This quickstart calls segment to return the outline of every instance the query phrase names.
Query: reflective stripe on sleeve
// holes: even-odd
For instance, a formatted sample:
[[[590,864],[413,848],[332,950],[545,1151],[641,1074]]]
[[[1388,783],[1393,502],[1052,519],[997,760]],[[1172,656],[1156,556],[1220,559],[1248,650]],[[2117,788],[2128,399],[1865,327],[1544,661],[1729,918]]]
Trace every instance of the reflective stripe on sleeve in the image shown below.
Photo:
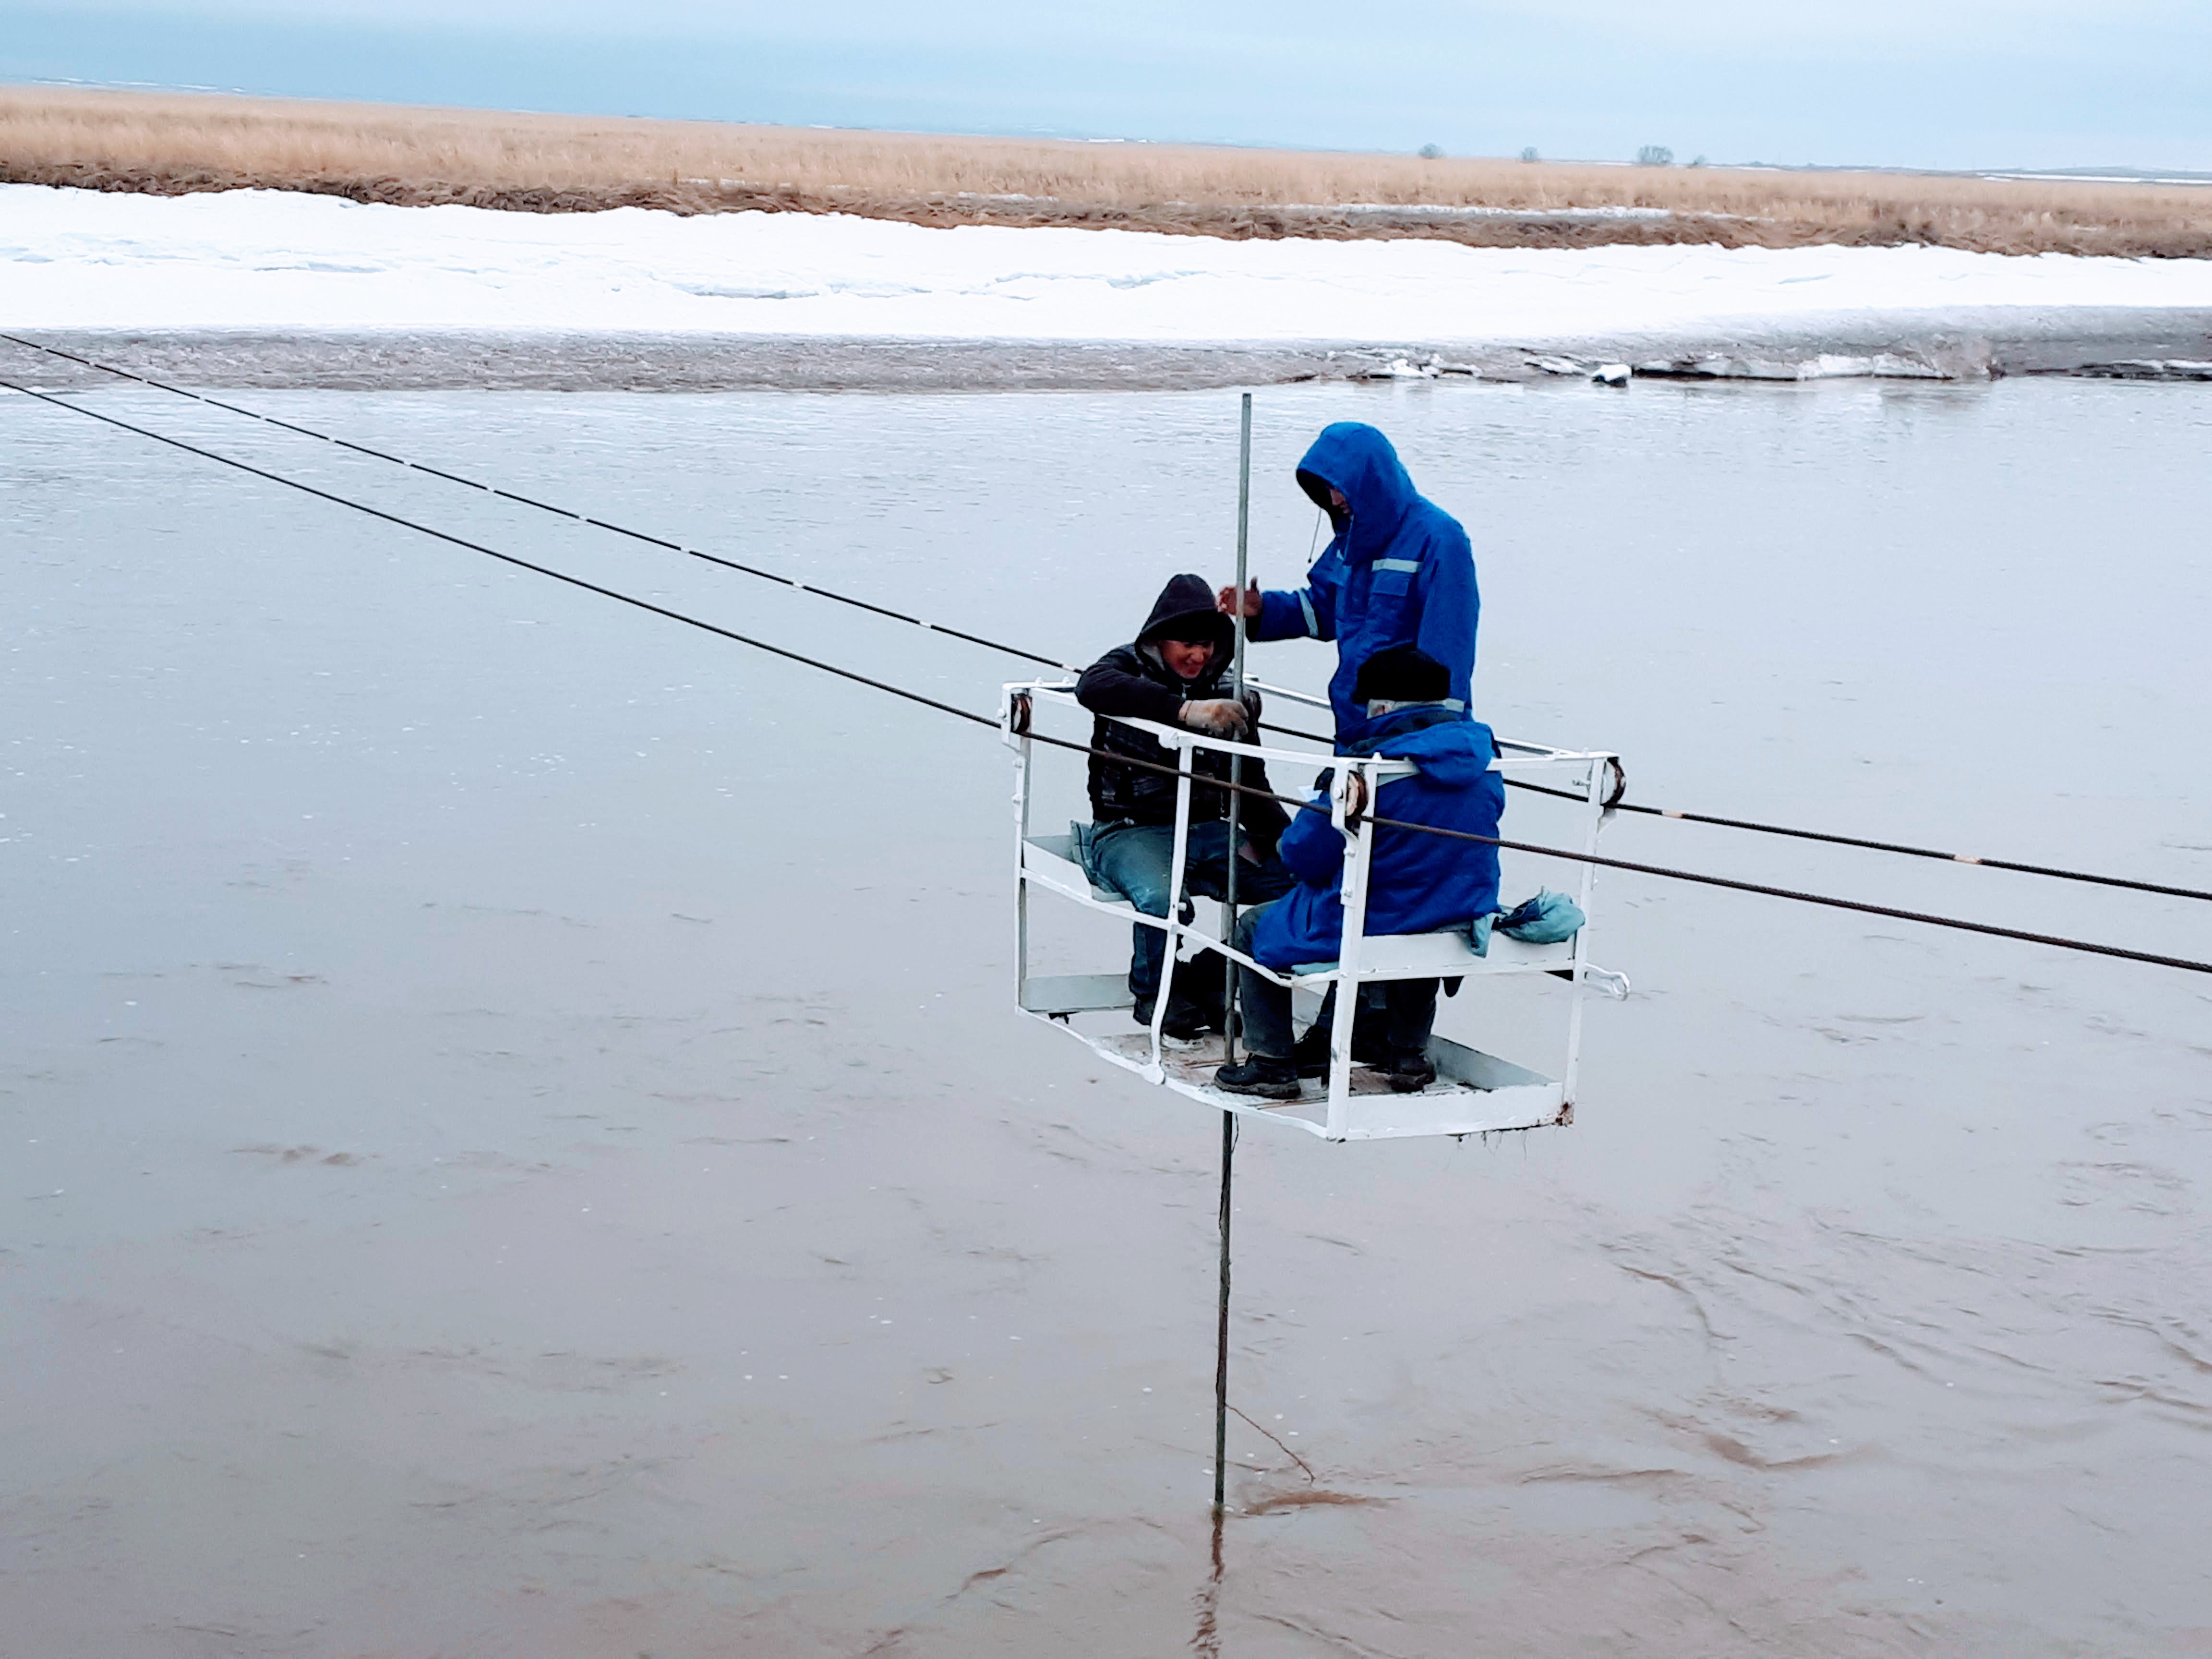
[[[1318,639],[1321,635],[1317,619],[1309,592],[1301,589],[1297,596],[1303,612],[1306,630],[1309,636]]]

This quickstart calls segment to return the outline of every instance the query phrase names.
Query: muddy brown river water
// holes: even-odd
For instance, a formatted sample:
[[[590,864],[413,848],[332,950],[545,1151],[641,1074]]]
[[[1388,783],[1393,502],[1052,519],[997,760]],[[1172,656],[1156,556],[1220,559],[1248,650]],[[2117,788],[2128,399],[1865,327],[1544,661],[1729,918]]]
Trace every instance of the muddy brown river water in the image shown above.
[[[0,398],[0,1651],[27,1659],[608,1659],[790,1656],[2124,1655],[2212,1652],[2212,982],[2181,974],[1608,874],[1593,938],[1638,994],[1592,1007],[1574,1127],[1500,1139],[1336,1146],[1251,1128],[1240,1152],[1233,1397],[1234,1510],[1209,1559],[1216,1121],[1010,1012],[1006,757],[988,734],[9,395]],[[1621,750],[1637,799],[2212,887],[2211,397],[2188,386],[2006,380],[1984,386],[1276,388],[1259,398],[1255,570],[1291,579],[1314,528],[1290,467],[1324,421],[1374,419],[1474,536],[1485,592],[1479,702],[1509,735]],[[673,396],[256,392],[257,407],[1080,660],[1130,633],[1167,574],[1225,571],[1234,521],[1235,398],[1205,393]],[[97,392],[93,406],[985,709],[1017,665],[153,393]],[[2179,954],[2212,957],[2212,908],[1635,818],[1608,831],[1609,852]],[[1326,659],[1283,645],[1261,672],[1317,686]],[[1511,1050],[1518,1011],[1457,1008]]]

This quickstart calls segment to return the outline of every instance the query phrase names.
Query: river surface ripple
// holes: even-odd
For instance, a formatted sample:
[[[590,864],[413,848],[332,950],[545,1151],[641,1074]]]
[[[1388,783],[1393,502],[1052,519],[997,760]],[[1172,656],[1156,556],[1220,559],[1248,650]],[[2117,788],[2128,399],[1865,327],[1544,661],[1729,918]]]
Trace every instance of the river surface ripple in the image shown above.
[[[1502,1140],[1338,1146],[1249,1128],[1240,1160],[1235,1399],[1233,1501],[1217,1583],[1208,1558],[1216,1123],[1008,1010],[1007,758],[988,734],[14,397],[0,399],[3,1189],[0,1646],[36,1656],[1164,1655],[2137,1655],[2211,1651],[2212,986],[2183,975],[1624,876],[1601,878],[1595,948],[1639,993],[1592,1009],[1576,1125]],[[1372,418],[1475,537],[1486,595],[1479,701],[1507,734],[1620,750],[1639,799],[2212,886],[2209,398],[2191,387],[2010,381],[1974,387],[1297,387],[1260,397],[1255,569],[1291,579],[1314,528],[1290,469],[1323,421]],[[1131,632],[1167,574],[1227,570],[1237,410],[1229,394],[855,396],[258,392],[275,413],[1080,660]],[[979,708],[1018,671],[975,651],[155,393],[99,392],[95,406]],[[2212,908],[1632,818],[1611,852],[2197,957],[2212,956]],[[1510,1054],[1549,985],[1448,1007]],[[1319,648],[1279,646],[1261,672],[1317,685]],[[1069,959],[1117,966],[1113,928],[1070,932]],[[1079,810],[1067,762],[1042,816]],[[1509,897],[1560,872],[1516,860]],[[1510,832],[1559,829],[1516,797]]]

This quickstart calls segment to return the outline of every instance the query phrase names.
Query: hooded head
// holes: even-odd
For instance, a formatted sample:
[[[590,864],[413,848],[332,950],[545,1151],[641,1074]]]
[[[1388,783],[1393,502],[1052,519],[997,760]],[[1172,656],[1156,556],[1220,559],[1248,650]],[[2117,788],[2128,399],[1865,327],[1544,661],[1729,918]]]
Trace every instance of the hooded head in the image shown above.
[[[1362,663],[1352,690],[1361,716],[1340,736],[1340,751],[1352,754],[1381,754],[1418,761],[1425,775],[1456,787],[1468,784],[1486,770],[1495,750],[1490,728],[1471,720],[1451,699],[1450,671],[1416,647],[1407,643],[1376,653]]]
[[[1374,556],[1395,534],[1419,495],[1388,439],[1376,428],[1361,422],[1339,422],[1325,427],[1298,465],[1297,477],[1301,488],[1327,512],[1340,534],[1349,531],[1348,551],[1354,556]],[[1333,489],[1345,498],[1345,508],[1337,510],[1329,494]]]
[[[1195,681],[1225,665],[1234,646],[1234,624],[1216,608],[1214,595],[1202,577],[1187,572],[1171,578],[1161,592],[1135,642],[1140,649],[1150,648],[1161,656],[1164,664],[1182,678]],[[1167,660],[1167,653],[1158,649],[1164,642],[1212,647],[1194,672],[1183,673],[1181,663]],[[1185,653],[1176,653],[1188,662]]]
[[[1358,671],[1352,694],[1354,702],[1371,705],[1378,701],[1392,705],[1442,703],[1451,696],[1450,672],[1443,664],[1409,643],[1392,647],[1369,656]]]

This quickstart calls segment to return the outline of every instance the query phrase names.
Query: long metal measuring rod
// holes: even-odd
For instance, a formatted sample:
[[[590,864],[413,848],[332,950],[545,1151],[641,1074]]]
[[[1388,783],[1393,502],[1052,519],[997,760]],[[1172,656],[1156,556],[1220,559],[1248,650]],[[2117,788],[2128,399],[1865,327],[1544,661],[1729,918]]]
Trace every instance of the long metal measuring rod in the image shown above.
[[[1236,1114],[1224,1109],[1221,1115],[1221,1171],[1218,1212],[1219,1256],[1213,1504],[1218,1521],[1225,1504],[1226,1436],[1231,1273],[1232,1171],[1238,1128]],[[1243,600],[1248,570],[1253,398],[1249,392],[1243,394],[1241,404],[1238,500],[1236,549],[1236,603],[1233,611],[1231,696],[1242,706],[1246,634]],[[1237,914],[1237,874],[1240,857],[1243,756],[1231,753],[1226,817],[1225,936],[1234,940]],[[1224,957],[1224,1063],[1235,1064],[1237,1056],[1239,969],[1234,960]]]
[[[648,544],[1047,667],[1079,673],[1079,665],[726,557],[708,552],[407,459],[2,331],[0,340],[341,448]],[[2212,891],[1993,857],[1618,800],[1609,810],[1818,842],[2211,902]],[[1333,740],[1323,735],[1262,721],[1262,728],[1329,746]],[[1508,787],[1573,799],[1580,797],[1522,780],[1507,780]]]
[[[1242,706],[1245,690],[1244,662],[1248,638],[1243,597],[1248,578],[1253,398],[1249,391],[1241,397],[1238,499],[1235,552],[1235,591],[1238,598],[1232,611],[1232,653],[1230,668],[1231,697]],[[1228,856],[1225,884],[1226,927],[1233,934],[1237,919],[1242,796],[1232,787],[1227,804]],[[1234,963],[1224,969],[1224,1060],[1236,1062],[1239,1038],[1237,995],[1239,981]],[[1231,754],[1231,781],[1234,787],[1243,784],[1243,756]]]
[[[1000,726],[994,718],[795,651],[427,525],[49,394],[0,379],[0,388],[152,441],[541,575],[996,731]],[[2212,963],[2187,959],[1601,855],[1376,817],[1378,825],[1717,888],[2212,975]],[[1031,732],[1030,740],[1175,777],[1178,768],[1115,754],[1080,742]],[[1316,810],[1306,800],[1240,783],[1223,786],[1243,796],[1272,799],[1297,811]]]

